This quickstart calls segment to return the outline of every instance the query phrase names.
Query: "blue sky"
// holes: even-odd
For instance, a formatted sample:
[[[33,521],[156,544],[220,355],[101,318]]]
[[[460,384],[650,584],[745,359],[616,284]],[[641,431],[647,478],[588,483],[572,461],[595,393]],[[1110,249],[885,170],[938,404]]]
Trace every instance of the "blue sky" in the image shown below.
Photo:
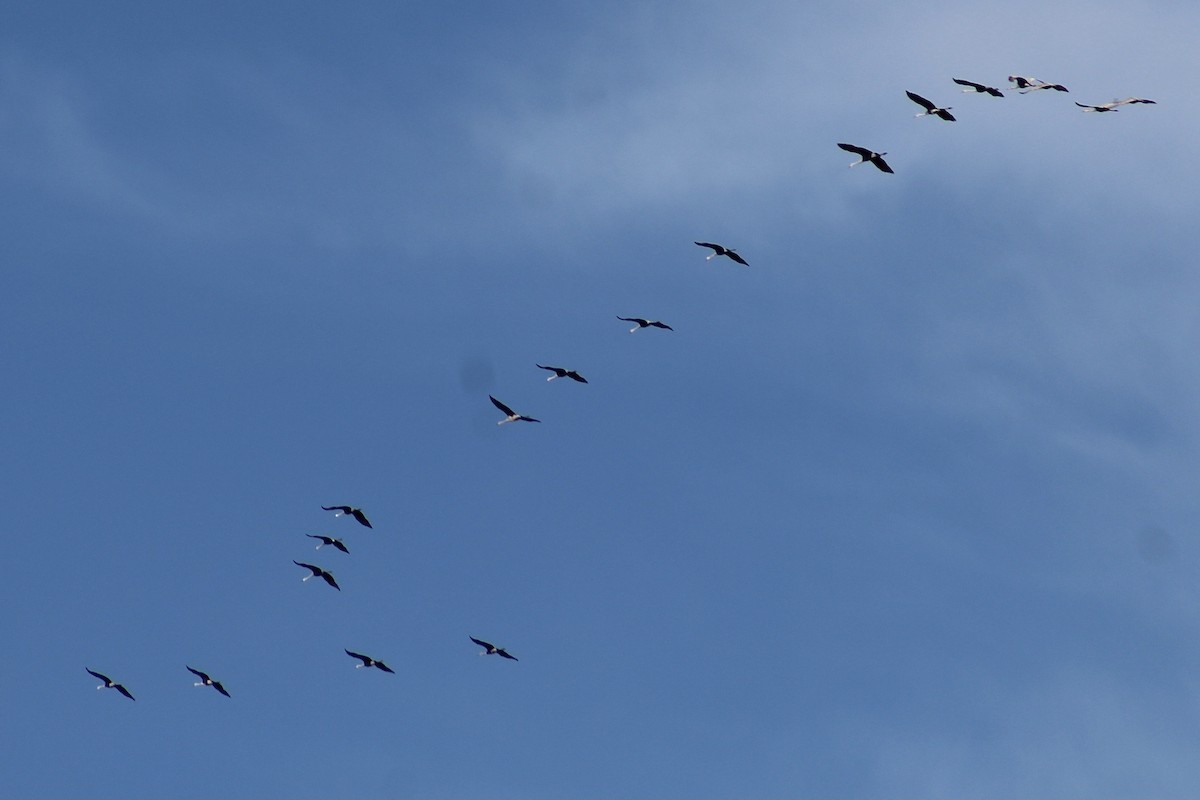
[[[1191,797],[1200,742],[1197,357],[1195,37],[1200,11],[1182,2],[975,6],[756,2],[560,4],[103,4],[17,4],[0,31],[0,168],[6,309],[0,320],[8,533],[0,673],[8,689],[0,755],[7,790],[20,797],[604,797]],[[952,76],[1004,86],[1013,72],[1067,84],[1070,94],[961,95]],[[853,168],[839,140],[886,151],[896,174]],[[958,123],[916,118],[906,88],[954,109]],[[1075,105],[1134,95],[1159,103],[1085,115]],[[694,239],[736,246],[752,266],[706,259]],[[488,393],[544,423],[499,426]],[[138,702],[96,690],[85,665],[125,683]],[[373,531],[319,510],[336,502],[364,507]],[[520,662],[476,657],[470,634],[510,648]],[[303,578],[293,559],[332,569],[344,591]],[[534,362],[578,368],[591,382],[547,381]],[[383,659],[398,673],[356,670],[344,647]],[[661,318],[676,329],[629,332],[616,315]],[[194,687],[186,663],[224,682],[232,698]],[[304,533],[343,536],[352,552],[315,551]]]

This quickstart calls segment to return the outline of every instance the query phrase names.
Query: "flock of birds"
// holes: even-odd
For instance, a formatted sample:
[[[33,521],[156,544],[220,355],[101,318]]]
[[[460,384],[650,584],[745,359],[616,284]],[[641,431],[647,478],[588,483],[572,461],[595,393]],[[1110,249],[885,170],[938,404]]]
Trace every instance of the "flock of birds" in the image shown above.
[[[96,689],[113,689],[130,700],[137,700],[125,685],[100,672],[85,666],[85,671],[102,682]],[[364,527],[374,528],[362,509],[345,505],[335,506],[321,506],[322,510],[335,512],[335,516],[351,517]],[[310,574],[303,577],[302,582],[318,576],[334,589],[342,590],[331,571],[320,566],[293,560],[296,565],[309,570]],[[185,664],[186,669],[199,679],[193,685],[197,687],[208,686],[227,698],[232,696],[221,682],[213,678],[207,673]],[[373,667],[389,674],[396,674],[385,662],[368,655],[344,649],[347,655],[360,661],[356,668]],[[305,534],[306,537],[321,540],[314,549],[318,550],[330,545],[345,554],[351,552],[342,539],[322,534]],[[498,655],[505,659],[517,661],[506,649],[469,635],[472,642],[484,649],[478,655]],[[576,380],[584,381],[578,375],[574,374]],[[524,417],[515,417],[535,421]]]
[[[1009,75],[1010,89],[1022,94],[1045,90],[1065,93],[1069,91],[1064,85],[1018,75]],[[895,174],[883,157],[888,154],[848,143],[838,143],[838,147],[859,156],[859,160],[848,165],[852,167],[869,162],[884,173]],[[947,122],[956,122],[950,107],[941,107],[915,92],[906,91],[906,96],[924,110],[914,117],[935,116]],[[1111,112],[1124,105],[1153,104],[1157,101],[1137,97],[1127,97],[1096,105],[1074,103],[1086,112]],[[750,265],[736,250],[715,242],[695,241],[695,245],[712,250],[705,260],[723,257],[743,266]],[[335,590],[342,591],[332,572],[319,565],[293,560],[295,565],[309,571],[302,581],[319,578]],[[352,518],[367,529],[373,527],[362,509],[348,505],[320,506],[325,511]],[[497,425],[520,421],[538,423],[539,419],[517,412],[490,394],[489,400],[504,416]],[[588,380],[574,369],[536,363],[537,368],[553,373],[546,380],[567,378],[586,385]],[[136,700],[127,687],[104,674],[85,667],[86,672],[102,682],[96,689],[113,689],[130,700]],[[385,662],[368,655],[344,649],[348,656],[359,661],[355,668],[375,668],[390,674],[396,674]],[[953,82],[963,87],[962,92],[1005,97],[999,88],[954,77]],[[215,680],[207,673],[185,664],[187,670],[199,679],[193,686],[209,686],[225,697],[232,697],[220,681]],[[508,660],[519,660],[504,648],[470,635],[469,640],[483,649],[478,655],[496,655]],[[675,329],[661,321],[644,318],[617,316],[618,320],[634,323],[629,333],[652,327],[670,331]],[[318,539],[317,551],[329,545],[345,554],[351,552],[342,539],[322,534],[305,534],[309,538]]]
[[[878,152],[853,144],[839,142],[837,147],[860,156],[859,161],[851,163],[851,167],[864,163],[870,163],[885,173],[894,174],[894,169],[883,159],[887,152]],[[1018,75],[1011,75],[1007,78],[1018,93],[1025,94],[1042,90],[1051,90],[1064,93],[1069,91],[1064,85]],[[952,107],[940,107],[926,98],[912,91],[906,91],[907,97],[925,110],[915,117],[935,116],[945,121],[956,122],[956,117],[950,113]],[[1103,112],[1116,111],[1120,106],[1139,104],[1157,104],[1154,100],[1137,97],[1128,97],[1123,99],[1115,99],[1107,103],[1094,105],[1074,103],[1086,112]],[[1004,97],[1004,93],[998,88],[964,79],[952,78],[954,83],[966,87],[961,92],[985,94],[995,97]]]

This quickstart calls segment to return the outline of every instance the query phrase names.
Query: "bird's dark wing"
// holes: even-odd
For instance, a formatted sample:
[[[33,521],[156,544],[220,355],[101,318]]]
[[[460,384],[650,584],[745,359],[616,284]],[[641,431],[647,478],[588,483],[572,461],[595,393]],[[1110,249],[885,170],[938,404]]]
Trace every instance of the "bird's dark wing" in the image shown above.
[[[204,682],[207,683],[211,681],[210,677],[206,673],[187,666],[187,669],[198,677]]]
[[[317,538],[321,540],[325,544],[334,544],[334,538],[322,535],[305,534],[308,538]]]
[[[375,661],[374,666],[388,673],[395,674],[393,670],[384,663],[379,661]]]
[[[534,364],[539,368],[550,371],[554,372],[557,374],[561,374],[561,368],[552,366],[546,366],[539,364]]]
[[[586,379],[577,372],[573,370],[566,372],[566,376],[569,377],[578,382],[585,383],[589,383]]]
[[[369,528],[373,527],[361,509],[352,509],[352,516],[361,524]]]
[[[672,327],[666,324],[659,321],[655,321],[650,323],[648,323],[656,327],[673,331]]]
[[[517,418],[518,420],[523,421],[534,422],[538,423],[542,422],[538,419],[523,415],[519,415]]]
[[[1048,88],[1061,92],[1069,92],[1069,90],[1064,86],[1060,84],[1051,84]]]
[[[981,92],[987,89],[984,85],[970,81],[962,79],[953,78],[952,80],[957,84],[970,87]]]
[[[132,700],[135,700],[131,693],[121,684],[115,684],[114,687],[123,695]]]
[[[926,112],[932,112],[936,106],[929,100],[911,91],[906,91],[906,94],[910,100],[925,108]]]
[[[948,110],[944,109],[938,109],[937,116],[946,121],[954,122],[956,119]]]
[[[471,641],[480,646],[490,651],[494,649],[494,646],[486,641],[480,640],[472,636],[470,636]]]
[[[1098,106],[1088,105],[1083,104],[1076,101],[1075,105],[1085,110],[1090,109],[1094,110],[1098,108]]]
[[[343,552],[348,554],[349,551],[345,544],[340,540],[334,539],[332,543],[334,547]]]
[[[91,670],[85,667],[85,670],[91,675],[98,679],[103,681],[106,685],[111,683],[111,679],[104,675],[100,673]]]
[[[1003,91],[993,87],[985,87],[985,91],[990,95],[997,97],[1004,97]]]
[[[372,660],[371,658],[365,655],[350,651],[348,649],[344,651],[350,656],[354,658],[362,661],[364,665],[368,665]]]
[[[714,250],[715,253],[719,254],[723,253],[726,249],[724,246],[714,243],[696,241],[694,244]]]
[[[232,697],[229,693],[223,686],[220,682],[215,681],[211,684],[218,692],[227,697]]]
[[[505,649],[500,648],[496,650],[497,654],[507,659],[516,661],[520,660],[514,656],[508,653]]]
[[[494,405],[496,407],[508,416],[513,416],[514,414],[511,408],[499,401],[493,396],[489,395],[490,400]]]
[[[877,168],[886,173],[894,174],[893,170],[881,156],[877,155],[870,159],[870,160]]]
[[[323,570],[319,567],[309,564],[300,562],[293,560],[293,563],[304,568],[308,569],[312,572],[314,576],[320,574]]]
[[[839,148],[861,156],[868,159],[873,152],[868,149],[851,144],[843,143],[838,143]]]
[[[344,514],[348,514],[352,511],[351,507],[347,506],[338,506],[326,507],[322,506],[321,509],[329,511],[339,511]]]
[[[321,570],[319,574],[329,585],[336,589],[340,591],[340,587],[337,583],[332,574],[327,571]]]
[[[736,262],[743,265],[749,266],[747,262],[737,253],[731,250],[729,250],[724,254]]]

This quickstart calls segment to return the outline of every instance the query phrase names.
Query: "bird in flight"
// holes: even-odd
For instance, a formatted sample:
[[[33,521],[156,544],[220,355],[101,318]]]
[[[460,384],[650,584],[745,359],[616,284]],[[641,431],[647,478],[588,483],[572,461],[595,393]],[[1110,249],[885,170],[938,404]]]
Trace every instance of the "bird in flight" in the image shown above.
[[[1064,86],[1060,84],[1051,84],[1038,79],[1014,75],[1009,75],[1008,80],[1013,83],[1020,93],[1023,94],[1039,90],[1053,90],[1061,92],[1068,92],[1069,90]]]
[[[942,108],[938,107],[933,103],[927,99],[911,91],[906,91],[906,95],[914,102],[923,107],[925,111],[914,116],[917,117],[934,115],[946,121],[954,122],[957,119],[950,113],[950,107]]]
[[[617,316],[618,320],[628,321],[636,323],[635,327],[630,329],[630,333],[634,333],[641,328],[645,328],[651,326],[668,330],[674,330],[672,327],[659,321],[651,320],[640,318],[625,318]]]
[[[732,260],[742,265],[749,266],[747,262],[734,250],[715,243],[703,242],[696,241],[696,245],[712,249],[713,253],[706,257],[706,260],[710,260],[715,257],[722,256],[726,256]]]
[[[1119,106],[1131,104],[1156,104],[1156,101],[1140,98],[1131,97],[1112,101],[1107,103],[1096,105],[1088,105],[1076,102],[1075,104],[1081,108],[1086,112],[1100,112],[1117,111]]]
[[[539,368],[556,373],[545,380],[551,381],[557,378],[567,377],[581,383],[587,383],[589,382],[576,371],[554,366],[546,366],[539,364],[534,364]]]
[[[963,79],[953,78],[952,80],[957,84],[968,87],[961,91],[966,92],[985,93],[997,97],[1004,97],[1003,93],[997,88],[988,86]]]
[[[302,581],[306,581],[314,577],[321,577],[327,584],[340,591],[340,587],[331,573],[318,566],[293,560],[296,565],[310,570],[311,574],[303,578]]]
[[[843,150],[860,155],[860,160],[849,165],[851,167],[867,162],[871,163],[885,173],[894,174],[893,170],[882,157],[888,153],[879,153],[852,144],[842,143],[837,144]]]
[[[321,535],[305,534],[309,538],[313,538],[320,539],[322,543],[313,548],[318,550],[327,545],[331,545],[344,553],[350,553],[342,540],[332,537]]]
[[[519,421],[536,422],[540,422],[540,420],[527,416],[516,413],[509,407],[497,399],[493,396],[489,395],[491,402],[501,411],[506,415],[505,419],[498,421],[498,425],[510,422]]]
[[[104,682],[96,688],[98,689],[111,688],[116,690],[123,695],[131,700],[135,700],[131,693],[121,684],[117,683],[105,675],[91,670],[85,667],[85,670],[94,677]]]
[[[195,686],[211,686],[217,691],[226,697],[230,697],[230,695],[220,682],[212,679],[208,674],[185,665],[189,671],[201,679],[199,682],[194,683]]]
[[[366,655],[349,651],[348,649],[344,651],[350,656],[363,662],[356,665],[356,668],[375,667],[385,672],[394,674],[394,671],[383,662],[372,658]]]
[[[351,516],[362,525],[369,528],[373,527],[361,509],[345,505],[342,506],[320,507],[324,510],[337,512],[336,516],[340,516],[347,515]]]
[[[469,636],[472,642],[484,648],[484,651],[479,653],[480,656],[489,655],[499,655],[504,658],[516,661],[520,660],[510,654],[503,648],[499,648],[488,642]]]

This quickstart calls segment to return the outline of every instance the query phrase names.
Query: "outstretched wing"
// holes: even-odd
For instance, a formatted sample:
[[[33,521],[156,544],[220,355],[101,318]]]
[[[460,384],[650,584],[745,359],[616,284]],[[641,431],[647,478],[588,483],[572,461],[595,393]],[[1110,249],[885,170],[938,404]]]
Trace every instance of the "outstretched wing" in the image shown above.
[[[123,695],[131,700],[135,700],[131,693],[121,684],[115,684],[114,687]]]
[[[358,653],[350,651],[348,649],[344,651],[350,656],[354,658],[362,661],[364,665],[369,665],[373,659],[365,655]]]
[[[497,399],[493,396],[489,395],[490,400],[494,405],[496,407],[508,416],[515,416],[515,412],[509,407]]]
[[[490,643],[476,638],[472,636],[469,636],[472,642],[490,651],[494,649],[494,645]]]
[[[349,514],[352,510],[350,506],[338,506],[326,507],[322,506],[321,509],[329,511],[338,511],[344,514]]]
[[[227,697],[232,697],[229,693],[223,686],[220,682],[213,682],[212,685],[218,692]]]
[[[339,586],[331,573],[327,571],[321,570],[319,574],[324,579],[327,584],[340,591],[340,586]]]
[[[970,87],[980,92],[986,91],[988,87],[978,83],[962,79],[953,78],[952,81],[959,85]]]
[[[385,664],[379,661],[375,661],[373,665],[379,669],[388,673],[395,674],[393,670]]]
[[[566,376],[578,382],[585,383],[589,383],[586,379],[577,372],[572,370],[566,372]]]
[[[352,516],[361,524],[369,528],[373,527],[361,509],[352,509]]]
[[[658,321],[653,321],[655,322],[648,323],[656,327],[673,331],[672,327],[662,322]]]
[[[648,320],[640,318],[626,318],[617,316],[618,319],[624,321],[631,321],[643,326],[649,324]]]
[[[320,535],[306,534],[307,537],[312,538],[316,538],[320,539],[325,545],[334,544],[335,540],[331,537]]]
[[[846,143],[838,143],[838,147],[846,151],[859,155],[865,159],[867,159],[872,155],[872,151],[862,147]]]
[[[206,683],[210,682],[211,680],[208,674],[185,665],[187,669]]]
[[[344,553],[349,553],[349,551],[345,544],[341,540],[335,539],[332,542],[333,546]]]
[[[103,674],[93,671],[85,667],[85,670],[91,675],[107,684],[111,683],[111,679]]]
[[[711,249],[718,255],[724,252],[726,248],[720,244],[695,241],[694,244]]]
[[[739,254],[732,250],[727,250],[725,254],[730,258],[736,262],[743,265],[749,266],[748,264]]]
[[[910,100],[925,108],[926,112],[932,112],[936,107],[934,103],[923,97],[911,91],[906,90],[906,94]]]
[[[869,159],[877,168],[886,173],[894,174],[893,170],[881,156],[875,155],[873,158]]]
[[[321,574],[323,570],[319,567],[315,566],[311,564],[300,562],[293,560],[293,563],[304,568],[308,569],[312,572],[314,576]]]
[[[504,649],[500,648],[502,649],[497,649],[497,654],[507,659],[516,661],[520,660],[514,656],[510,654]]]

